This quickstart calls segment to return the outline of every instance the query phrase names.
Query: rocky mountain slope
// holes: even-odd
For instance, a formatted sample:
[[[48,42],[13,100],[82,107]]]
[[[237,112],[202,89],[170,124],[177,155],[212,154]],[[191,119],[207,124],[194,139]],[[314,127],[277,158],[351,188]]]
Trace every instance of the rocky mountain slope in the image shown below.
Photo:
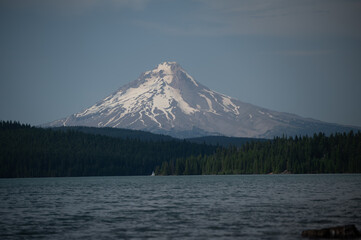
[[[104,127],[123,128],[147,131],[169,135],[180,138],[204,136],[209,135],[218,135],[238,137],[267,138],[283,135],[309,135],[321,131],[327,134],[337,131],[350,131],[350,127],[327,123],[311,119],[307,119],[293,114],[276,112],[237,100],[211,90],[195,80],[178,64],[174,62],[163,62],[152,70],[144,73],[136,80],[124,86],[103,100],[84,110],[62,119],[46,124],[47,127],[64,126],[81,126]]]

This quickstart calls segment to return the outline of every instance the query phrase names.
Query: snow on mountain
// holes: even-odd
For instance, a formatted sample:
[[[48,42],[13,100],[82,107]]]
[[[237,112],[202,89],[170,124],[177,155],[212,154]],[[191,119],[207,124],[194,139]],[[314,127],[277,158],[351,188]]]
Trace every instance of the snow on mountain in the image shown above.
[[[103,100],[85,110],[60,120],[55,121],[46,125],[51,127],[58,126],[82,126],[105,127],[124,128],[149,131],[156,133],[166,134],[177,137],[193,137],[209,135],[219,135],[239,137],[262,137],[269,138],[280,135],[312,134],[319,131],[330,132],[348,130],[348,128],[338,125],[325,123],[315,120],[307,119],[291,114],[273,111],[242,102],[225,95],[213,91],[194,80],[177,62],[163,62],[152,70],[144,73],[136,80],[124,86]]]

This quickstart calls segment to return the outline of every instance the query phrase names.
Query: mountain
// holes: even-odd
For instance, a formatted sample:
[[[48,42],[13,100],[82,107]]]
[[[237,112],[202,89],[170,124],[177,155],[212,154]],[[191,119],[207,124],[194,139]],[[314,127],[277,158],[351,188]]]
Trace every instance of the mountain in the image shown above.
[[[43,125],[47,127],[68,126],[80,126],[103,127],[122,128],[147,131],[155,133],[166,134],[174,137],[185,138],[211,135],[216,136],[244,137],[257,138],[270,138],[283,135],[309,135],[321,131],[327,134],[338,131],[350,131],[350,127],[327,123],[312,119],[308,119],[292,114],[273,111],[234,99],[230,97],[211,90],[195,80],[176,62],[163,62],[152,70],[144,73],[136,80],[126,85],[96,104],[82,111],[65,118]]]

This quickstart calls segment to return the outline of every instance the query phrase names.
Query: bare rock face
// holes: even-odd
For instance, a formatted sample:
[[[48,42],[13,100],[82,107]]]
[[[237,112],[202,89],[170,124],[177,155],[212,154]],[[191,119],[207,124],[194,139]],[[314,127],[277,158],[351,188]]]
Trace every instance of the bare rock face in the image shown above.
[[[180,138],[219,135],[234,137],[246,137],[269,138],[285,135],[289,136],[311,134],[318,132],[332,133],[336,131],[343,132],[352,129],[343,126],[321,122],[316,120],[303,118],[293,114],[276,112],[237,100],[225,95],[213,91],[195,80],[178,64],[174,62],[163,62],[152,70],[145,72],[136,80],[122,87],[101,101],[86,109],[62,119],[43,125],[45,127],[72,126],[107,127],[140,130],[169,135]]]
[[[302,232],[302,236],[304,237],[315,238],[357,238],[361,237],[361,233],[358,230],[355,225],[347,225],[343,226],[340,226],[322,229],[316,230],[306,230]]]

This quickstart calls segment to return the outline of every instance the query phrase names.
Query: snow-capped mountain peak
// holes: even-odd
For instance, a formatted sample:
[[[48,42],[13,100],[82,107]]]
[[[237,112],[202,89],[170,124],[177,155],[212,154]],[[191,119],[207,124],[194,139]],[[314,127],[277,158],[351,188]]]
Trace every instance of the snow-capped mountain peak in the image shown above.
[[[181,75],[186,75],[188,81],[191,81],[194,85],[198,87],[198,83],[183,69],[181,67],[178,63],[174,62],[162,62],[164,63],[160,63],[157,67],[152,70],[146,72],[142,75],[149,81],[157,79],[159,81],[163,81],[169,84],[170,84],[174,81],[177,81],[185,77]]]
[[[63,119],[48,124],[48,126],[82,126],[111,127],[135,129],[167,134],[177,137],[190,137],[206,135],[220,135],[242,137],[271,137],[284,134],[292,135],[303,133],[312,133],[317,126],[326,125],[316,120],[305,119],[295,115],[272,111],[236,100],[222,94],[213,91],[196,81],[176,62],[163,62],[153,69],[145,72],[136,80],[122,87],[117,91],[96,104],[80,112]]]
[[[155,73],[157,72],[160,73],[161,71],[165,74],[173,74],[181,69],[180,65],[175,62],[162,62],[164,63],[160,63],[156,68],[151,71]]]
[[[93,119],[100,114],[105,121],[99,121],[97,126],[106,127],[106,126],[115,127],[122,126],[125,121],[128,127],[141,125],[147,127],[154,125],[161,128],[165,125],[173,127],[176,116],[174,112],[176,108],[180,110],[185,114],[191,114],[200,110],[193,108],[184,99],[182,95],[182,84],[186,89],[188,84],[198,85],[176,62],[165,62],[158,65],[155,69],[148,71],[141,75],[139,79],[132,83],[120,89],[97,104],[79,113],[75,114],[75,118],[84,118],[89,117]],[[65,125],[69,124],[69,120],[63,123]],[[161,123],[165,120],[167,124]],[[165,119],[162,121],[158,119],[163,118]]]

